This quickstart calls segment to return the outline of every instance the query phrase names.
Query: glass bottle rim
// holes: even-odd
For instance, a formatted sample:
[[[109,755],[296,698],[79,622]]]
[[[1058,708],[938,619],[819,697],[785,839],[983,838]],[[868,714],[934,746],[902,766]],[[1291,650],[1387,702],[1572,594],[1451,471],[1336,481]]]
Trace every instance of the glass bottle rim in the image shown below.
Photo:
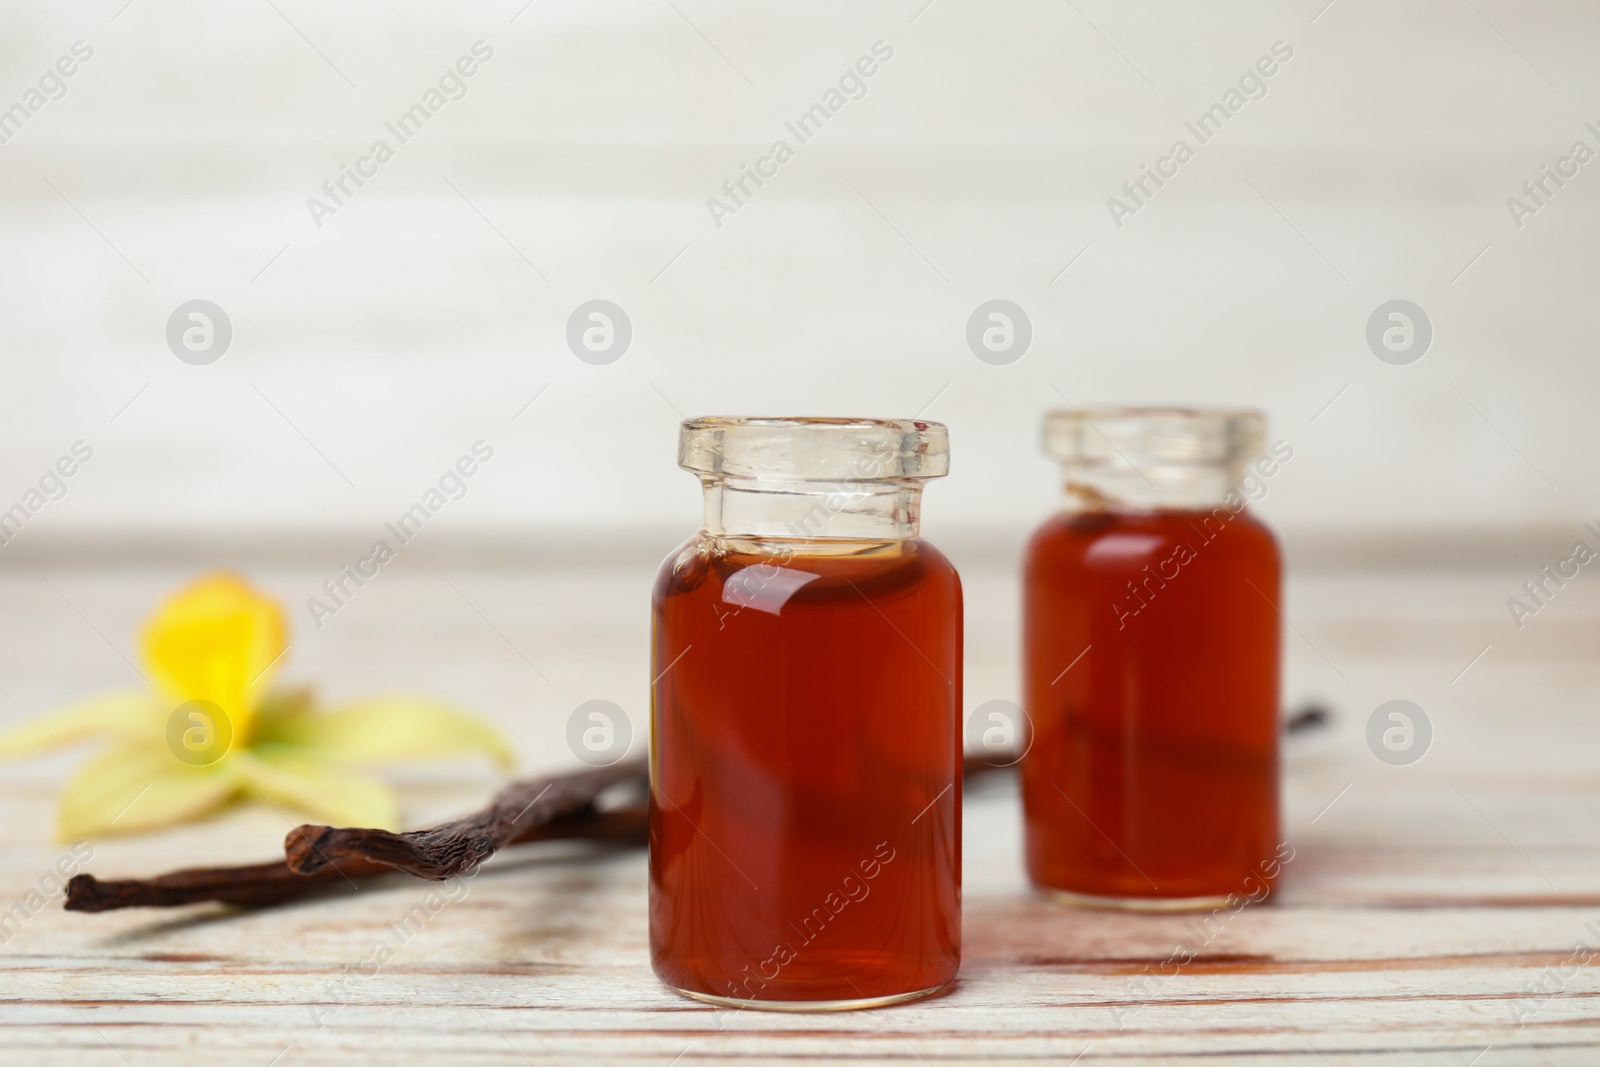
[[[1074,466],[1238,466],[1261,454],[1265,446],[1265,415],[1259,410],[1245,408],[1172,406],[1097,406],[1047,411],[1043,425],[1044,452],[1063,463]]]
[[[738,417],[708,416],[685,420],[680,427],[678,465],[705,478],[793,482],[907,481],[941,477],[949,472],[948,430],[945,424],[923,420],[837,417]]]

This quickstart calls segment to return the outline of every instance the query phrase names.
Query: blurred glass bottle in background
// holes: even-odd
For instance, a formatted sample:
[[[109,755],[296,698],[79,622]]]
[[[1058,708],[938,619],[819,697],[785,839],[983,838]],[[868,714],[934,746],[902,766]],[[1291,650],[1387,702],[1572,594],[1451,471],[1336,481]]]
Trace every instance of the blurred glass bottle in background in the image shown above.
[[[1048,413],[1045,422],[1045,449],[1062,464],[1067,506],[1036,533],[1027,550],[1024,581],[1025,691],[1032,739],[1022,763],[1028,871],[1034,883],[1072,902],[1136,908],[1214,908],[1234,895],[1255,901],[1267,896],[1280,868],[1278,798],[1280,557],[1274,537],[1245,507],[1292,451],[1282,443],[1262,457],[1264,418],[1252,411],[1133,408]]]

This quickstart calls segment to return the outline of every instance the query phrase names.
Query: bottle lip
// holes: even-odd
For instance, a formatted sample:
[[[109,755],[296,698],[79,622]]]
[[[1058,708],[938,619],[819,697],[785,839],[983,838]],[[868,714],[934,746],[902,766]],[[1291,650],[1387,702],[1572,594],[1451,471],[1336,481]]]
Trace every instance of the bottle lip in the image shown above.
[[[1128,466],[1237,466],[1259,455],[1265,448],[1265,417],[1259,410],[1243,408],[1172,406],[1099,406],[1048,411],[1043,420],[1044,451],[1064,464],[1083,467]]]
[[[907,481],[946,476],[949,464],[948,431],[945,424],[923,420],[837,417],[737,417],[709,416],[685,420],[680,427],[678,465],[705,478],[727,478],[749,481],[800,482]]]

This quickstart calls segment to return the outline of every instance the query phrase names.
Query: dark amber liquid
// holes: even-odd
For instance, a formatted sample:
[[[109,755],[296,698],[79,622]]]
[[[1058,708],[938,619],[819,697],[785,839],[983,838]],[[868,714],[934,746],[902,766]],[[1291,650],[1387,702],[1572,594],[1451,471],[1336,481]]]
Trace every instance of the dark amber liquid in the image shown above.
[[[650,829],[650,932],[654,970],[670,986],[738,1000],[856,1001],[926,990],[951,981],[959,965],[961,594],[956,572],[938,551],[920,540],[860,547],[846,554],[740,553],[701,536],[664,562],[654,594],[654,660]]]
[[[1028,550],[1025,579],[1025,682],[1034,737],[1022,766],[1028,871],[1036,884],[1080,894],[1119,898],[1264,897],[1277,873],[1278,817],[1277,776],[1280,567],[1272,534],[1248,514],[1205,511],[1089,512],[1057,516],[1036,533]]]

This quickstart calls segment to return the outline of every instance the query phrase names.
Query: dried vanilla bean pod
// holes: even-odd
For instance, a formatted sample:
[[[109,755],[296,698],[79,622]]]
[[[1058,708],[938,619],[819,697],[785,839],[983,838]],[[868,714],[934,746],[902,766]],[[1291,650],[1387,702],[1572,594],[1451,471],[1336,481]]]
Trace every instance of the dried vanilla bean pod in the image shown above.
[[[304,826],[290,832],[285,851],[303,862],[282,861],[242,866],[185,869],[148,879],[102,881],[89,874],[76,875],[67,886],[66,910],[96,912],[133,907],[172,907],[212,900],[247,907],[266,907],[337,889],[356,880],[402,871],[437,880],[468,872],[486,857],[504,846],[550,840],[587,840],[631,846],[643,845],[647,836],[648,808],[643,800],[602,811],[595,806],[603,792],[629,784],[643,791],[647,784],[646,764],[639,761],[609,767],[515,782],[504,788],[487,808],[472,815],[425,830],[399,834],[377,830]],[[963,768],[966,779],[997,769],[983,760],[968,758]]]
[[[636,760],[576,773],[515,781],[500,791],[486,809],[428,829],[395,833],[383,830],[304,825],[291,831],[284,842],[288,867],[301,875],[311,875],[349,858],[376,862],[427,880],[444,880],[471,870],[499,849],[520,839],[521,835],[562,817],[591,809],[602,791],[629,782],[643,792],[648,783],[646,761]]]
[[[68,883],[65,910],[95,912],[134,907],[171,907],[213,900],[248,907],[270,906],[341,887],[354,880],[395,873],[397,864],[360,852],[358,845],[376,834],[375,845],[380,855],[395,855],[388,839],[404,837],[380,831],[301,828],[326,831],[331,844],[341,854],[317,856],[312,839],[296,830],[289,837],[315,859],[315,871],[304,874],[284,860],[252,865],[184,869],[149,879],[101,880],[89,874],[77,875]],[[459,869],[464,873],[502,845],[547,840],[590,840],[631,845],[644,844],[647,825],[647,805],[642,801],[602,812],[594,806],[601,791],[634,780],[642,793],[646,774],[643,762],[604,769],[610,775],[590,771],[514,783],[504,789],[490,807],[469,817],[416,833],[450,842],[452,832],[474,845],[469,850],[483,855]],[[506,801],[520,802],[520,810],[506,811]],[[497,842],[483,853],[485,839]]]

